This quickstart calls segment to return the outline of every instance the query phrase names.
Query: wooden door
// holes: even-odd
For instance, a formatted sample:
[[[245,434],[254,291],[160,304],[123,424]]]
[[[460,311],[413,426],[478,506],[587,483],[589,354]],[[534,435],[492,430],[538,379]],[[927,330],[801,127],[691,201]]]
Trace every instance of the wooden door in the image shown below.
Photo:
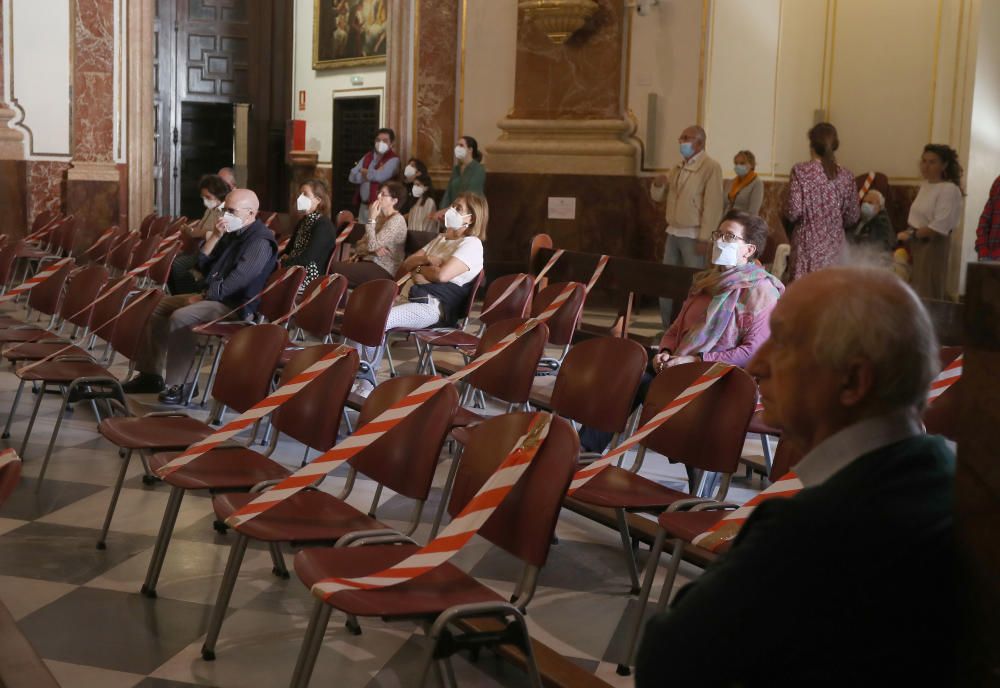
[[[372,148],[376,132],[379,127],[380,96],[360,96],[334,98],[332,175],[333,181],[333,206],[335,211],[350,209],[354,212],[358,210],[352,202],[356,187],[348,182],[349,172],[360,159]]]

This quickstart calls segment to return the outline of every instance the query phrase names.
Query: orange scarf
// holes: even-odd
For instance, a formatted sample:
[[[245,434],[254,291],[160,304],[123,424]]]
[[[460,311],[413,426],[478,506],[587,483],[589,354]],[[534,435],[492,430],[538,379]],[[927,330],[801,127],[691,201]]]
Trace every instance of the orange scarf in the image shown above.
[[[731,203],[734,202],[736,197],[740,191],[754,181],[757,175],[755,171],[751,171],[741,179],[740,177],[735,178],[728,193],[728,197]]]

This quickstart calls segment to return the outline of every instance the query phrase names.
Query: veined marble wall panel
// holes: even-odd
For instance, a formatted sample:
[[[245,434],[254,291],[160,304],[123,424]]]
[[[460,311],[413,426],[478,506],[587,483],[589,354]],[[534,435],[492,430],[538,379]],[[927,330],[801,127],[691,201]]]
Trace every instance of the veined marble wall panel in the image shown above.
[[[715,0],[709,22],[710,54],[706,71],[705,127],[708,134],[708,151],[722,164],[725,176],[732,176],[732,159],[739,150],[747,149],[755,154],[758,173],[772,174],[777,77],[776,66],[778,55],[781,0],[755,0],[752,4],[741,0]]]
[[[7,23],[5,19],[5,7],[3,2],[0,2],[0,103],[6,102],[6,92],[5,88],[6,82],[6,74],[5,74],[7,62],[6,56],[5,41],[7,29]]]
[[[47,0],[41,12],[37,0],[7,0],[4,8],[8,57],[10,63],[7,87],[11,98],[24,112],[24,118],[17,124],[28,133],[28,157],[39,159],[50,157],[68,157],[72,152],[72,100],[69,96],[72,83],[72,34],[73,22],[70,0]]]
[[[74,99],[76,110],[73,122],[74,128],[74,161],[110,161],[114,159],[114,108],[115,9],[113,0],[75,0]]]
[[[496,141],[502,132],[496,124],[509,112],[514,101],[514,82],[517,36],[517,6],[515,2],[497,2],[493,0],[466,0],[464,20],[465,51],[460,66],[459,136],[464,133],[475,137],[482,148]]]
[[[700,123],[703,82],[701,68],[704,47],[703,13],[707,16],[708,0],[701,2],[689,0],[663,0],[649,15],[639,17],[633,9],[628,15],[626,104],[628,115],[636,124],[635,136],[642,144],[644,151],[643,168],[651,171],[668,168],[680,161],[677,138],[681,130],[694,123]],[[656,96],[657,107],[652,122],[648,106],[650,93]],[[710,138],[709,147],[716,155],[715,140]]]

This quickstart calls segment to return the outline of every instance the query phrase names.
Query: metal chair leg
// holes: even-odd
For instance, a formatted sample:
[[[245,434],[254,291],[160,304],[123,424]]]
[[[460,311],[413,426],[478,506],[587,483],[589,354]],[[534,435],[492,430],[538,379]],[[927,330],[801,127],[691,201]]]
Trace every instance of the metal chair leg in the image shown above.
[[[215,657],[215,648],[221,628],[245,554],[249,540],[244,534],[236,533],[237,537],[231,548],[230,553],[220,586],[207,633],[202,649],[202,656],[205,661],[213,661]]]
[[[46,390],[46,384],[43,383],[37,393],[32,413],[22,443],[19,454],[23,460],[26,455],[26,448],[43,398]]]
[[[64,416],[69,404],[69,398],[72,390],[76,388],[76,384],[72,384],[67,388],[62,386],[61,389],[63,398],[61,406],[57,415],[50,440],[37,480],[35,487],[36,493],[39,492],[50,460],[61,425]]]
[[[156,587],[165,559],[166,553],[177,519],[185,490],[175,486],[171,490],[165,510],[145,579],[140,591],[145,597],[156,598]]]
[[[15,413],[20,401],[26,381],[22,378],[20,381],[7,419],[5,425],[2,435],[2,439],[8,439],[10,436],[10,431]]]
[[[216,348],[216,351],[206,384],[200,404],[203,408],[206,405],[210,391],[214,383],[216,377],[224,346],[221,340]]]
[[[627,642],[625,657],[625,663],[620,663],[617,668],[618,675],[627,676],[631,673],[630,667],[634,665],[638,640],[642,630],[646,608],[665,540],[666,534],[661,528],[658,533],[648,560],[640,594],[636,605],[634,621],[632,631]]]
[[[310,679],[320,650],[332,610],[331,606],[320,600],[317,600],[307,629],[290,684],[291,688],[307,688]]]
[[[630,595],[638,595],[640,587],[638,573],[638,569],[629,532],[626,513],[624,509],[615,509],[619,533],[620,533],[626,564],[631,580],[631,586]]]
[[[437,536],[457,472],[461,457],[464,450],[464,446],[460,446],[453,459],[443,488],[439,504],[428,540],[432,540]]]
[[[106,539],[116,506],[133,452],[133,450],[129,449],[122,461],[122,465],[117,478],[104,522],[102,528],[97,545],[98,549],[102,550],[106,548]]]
[[[272,573],[278,577],[287,580],[290,576],[284,561],[279,542],[270,542],[269,548],[273,566]]]

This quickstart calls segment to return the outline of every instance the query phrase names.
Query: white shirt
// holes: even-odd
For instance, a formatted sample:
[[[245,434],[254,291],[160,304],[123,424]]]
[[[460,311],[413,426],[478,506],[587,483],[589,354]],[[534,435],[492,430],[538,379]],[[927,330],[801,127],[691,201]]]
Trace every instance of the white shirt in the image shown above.
[[[910,208],[908,219],[908,226],[916,228],[928,227],[938,233],[948,236],[961,222],[963,199],[961,189],[954,183],[942,181],[935,183],[924,182],[920,185],[918,193]]]
[[[684,183],[691,174],[691,166],[703,156],[704,151],[700,151],[680,164],[676,183],[679,187],[683,187]],[[684,227],[669,225],[666,230],[668,234],[681,238],[698,239],[699,226],[689,227]],[[663,201],[667,187],[659,186],[651,185],[651,197],[655,202],[660,203]]]
[[[450,240],[443,234],[437,237],[424,248],[425,255],[441,257],[443,263],[453,257],[465,264],[470,269],[448,281],[459,286],[463,286],[471,281],[482,271],[484,263],[484,252],[482,243],[477,237],[468,236]]]
[[[914,412],[903,410],[864,420],[842,429],[821,442],[802,458],[793,470],[806,488],[821,484],[857,459],[878,449],[925,433]]]

